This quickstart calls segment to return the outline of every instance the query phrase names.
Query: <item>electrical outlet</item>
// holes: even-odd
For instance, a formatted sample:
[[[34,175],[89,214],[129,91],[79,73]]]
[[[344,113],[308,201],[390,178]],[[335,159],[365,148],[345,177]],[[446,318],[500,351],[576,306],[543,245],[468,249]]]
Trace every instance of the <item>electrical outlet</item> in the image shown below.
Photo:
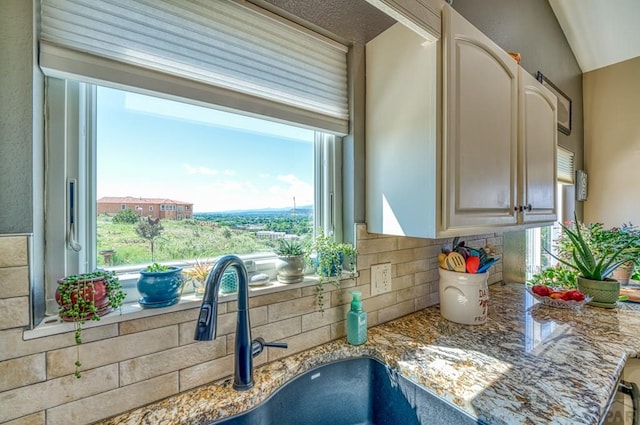
[[[391,291],[391,263],[384,263],[371,266],[371,296],[373,296],[389,292]]]

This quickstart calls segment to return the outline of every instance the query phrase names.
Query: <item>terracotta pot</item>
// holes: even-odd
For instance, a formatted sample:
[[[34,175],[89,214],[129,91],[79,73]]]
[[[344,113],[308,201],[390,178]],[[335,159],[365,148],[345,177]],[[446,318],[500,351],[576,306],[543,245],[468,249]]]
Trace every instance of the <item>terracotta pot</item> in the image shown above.
[[[97,277],[89,279],[82,279],[75,283],[76,288],[72,289],[69,303],[65,304],[60,293],[59,288],[56,289],[55,298],[58,304],[62,308],[59,314],[60,318],[65,321],[75,321],[74,317],[65,314],[65,310],[68,310],[77,303],[78,299],[82,299],[86,302],[93,301],[98,313],[90,313],[88,308],[81,309],[81,313],[88,313],[82,320],[89,320],[93,318],[95,314],[102,316],[108,313],[112,310],[107,295],[107,288],[105,282],[104,277]],[[57,281],[58,285],[64,283],[65,277]]]
[[[634,262],[628,262],[621,265],[613,271],[613,278],[615,279],[623,285],[628,285],[630,278],[633,273],[634,267]]]
[[[583,293],[592,297],[592,301],[588,303],[590,305],[605,308],[615,308],[620,295],[620,282],[614,279],[607,278],[606,280],[602,281],[587,279],[581,276],[577,276],[578,289]]]

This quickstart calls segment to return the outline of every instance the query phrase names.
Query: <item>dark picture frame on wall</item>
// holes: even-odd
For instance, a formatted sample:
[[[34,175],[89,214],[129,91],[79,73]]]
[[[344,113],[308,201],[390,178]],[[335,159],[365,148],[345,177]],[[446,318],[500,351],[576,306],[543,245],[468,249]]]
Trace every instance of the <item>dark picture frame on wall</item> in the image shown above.
[[[549,80],[539,71],[537,73],[537,80],[545,87],[551,91],[557,98],[558,131],[570,136],[571,131],[572,111],[572,100],[554,84]]]

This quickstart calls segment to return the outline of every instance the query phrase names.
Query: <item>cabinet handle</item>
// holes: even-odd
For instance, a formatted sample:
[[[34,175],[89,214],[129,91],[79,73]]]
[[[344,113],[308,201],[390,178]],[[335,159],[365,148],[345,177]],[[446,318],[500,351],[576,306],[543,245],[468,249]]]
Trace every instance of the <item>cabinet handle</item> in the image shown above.
[[[532,206],[533,205],[529,204],[526,206],[526,210],[529,212],[533,211],[532,210]]]

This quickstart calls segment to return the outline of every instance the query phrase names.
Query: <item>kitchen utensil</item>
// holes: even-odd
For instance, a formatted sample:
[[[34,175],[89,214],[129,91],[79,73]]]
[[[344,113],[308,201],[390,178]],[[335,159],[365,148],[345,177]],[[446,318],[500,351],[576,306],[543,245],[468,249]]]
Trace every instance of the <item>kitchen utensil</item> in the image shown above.
[[[464,257],[460,254],[456,252],[450,252],[445,260],[447,266],[450,271],[460,272],[464,273],[466,269],[466,265]]]
[[[497,258],[492,258],[488,259],[489,260],[484,263],[486,264],[481,265],[477,271],[478,273],[482,273],[486,272],[489,268],[499,261],[499,259]]]
[[[441,252],[438,256],[438,261],[441,269],[448,269],[447,265],[446,264],[446,260],[447,254],[443,252]]]
[[[476,256],[471,256],[466,259],[466,269],[467,273],[471,273],[473,274],[477,273],[479,268],[480,262],[480,258]]]

